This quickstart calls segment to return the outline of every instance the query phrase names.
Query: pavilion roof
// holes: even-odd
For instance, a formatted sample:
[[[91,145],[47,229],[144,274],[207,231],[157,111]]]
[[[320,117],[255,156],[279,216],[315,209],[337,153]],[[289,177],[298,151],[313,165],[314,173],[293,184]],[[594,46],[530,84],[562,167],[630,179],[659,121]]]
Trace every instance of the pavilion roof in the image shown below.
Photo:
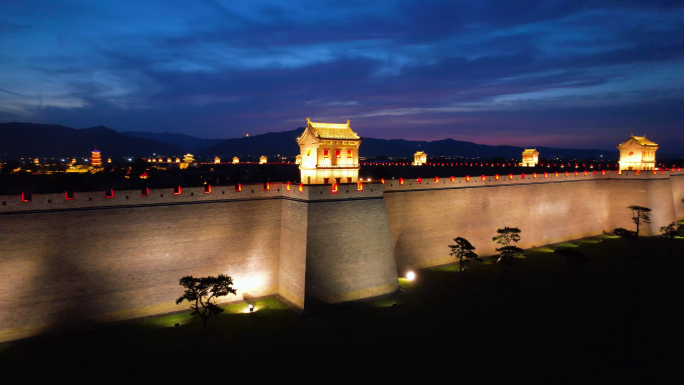
[[[646,138],[646,136],[635,136],[632,134],[630,138],[626,141],[620,144],[619,146],[622,146],[633,140],[637,142],[639,144],[646,146],[658,146],[657,144]]]
[[[356,133],[351,130],[349,122],[341,124],[333,123],[327,123],[311,122],[309,118],[307,118],[307,126],[317,138],[324,139],[334,139],[357,140],[361,139]]]

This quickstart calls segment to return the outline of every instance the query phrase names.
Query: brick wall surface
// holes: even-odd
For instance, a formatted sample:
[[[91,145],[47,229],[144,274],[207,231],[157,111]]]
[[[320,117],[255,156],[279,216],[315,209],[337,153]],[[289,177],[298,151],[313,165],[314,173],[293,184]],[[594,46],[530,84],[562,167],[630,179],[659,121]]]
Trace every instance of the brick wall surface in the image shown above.
[[[281,232],[281,250],[279,270],[279,291],[280,295],[301,308],[304,308],[305,288],[306,255],[307,245],[307,212],[308,206],[306,202],[291,200],[283,200],[282,205]]]
[[[387,212],[382,196],[357,200],[325,202],[315,201],[308,204],[307,250],[306,267],[306,307],[313,307],[323,304],[328,304],[392,293],[398,290],[397,273],[392,250]]]
[[[455,237],[463,237],[471,241],[480,255],[494,255],[496,246],[492,241],[497,229],[507,226],[520,228],[522,239],[519,245],[524,248],[599,234],[617,227],[633,228],[627,207],[634,204],[653,208],[652,223],[642,234],[657,235],[659,227],[672,221],[677,217],[672,202],[673,189],[671,179],[684,179],[680,173],[634,175],[630,173],[598,175],[569,172],[567,176],[563,173],[536,176],[502,175],[497,180],[494,176],[464,178],[442,178],[435,184],[433,179],[415,180],[405,180],[403,185],[397,180],[385,181],[385,194],[396,261],[400,274],[409,269],[433,266],[453,262],[448,246]]]
[[[224,273],[233,277],[240,298],[244,295],[265,295],[277,293],[281,211],[280,200],[259,200],[254,201],[52,212],[6,215],[0,215],[0,306],[0,330],[43,325],[63,325],[107,318],[108,314],[154,305],[151,309],[179,310],[187,305],[173,305],[173,301],[183,293],[178,283],[179,278],[186,275],[203,276]]]
[[[678,219],[684,218],[684,172],[671,176],[672,196],[673,202],[675,209],[675,214]]]
[[[237,192],[233,186],[214,187],[209,194],[202,188],[183,189],[178,196],[171,190],[150,190],[148,196],[141,196],[140,191],[116,191],[113,198],[106,198],[104,193],[75,193],[73,201],[62,194],[35,194],[29,202],[22,202],[21,196],[0,196],[0,342],[32,335],[56,327],[92,321],[112,321],[180,310],[173,302],[183,292],[177,280],[184,275],[202,276],[223,273],[233,276],[238,293],[232,300],[278,293],[301,308],[388,294],[397,290],[397,271],[454,262],[447,247],[457,235],[471,240],[480,255],[493,255],[495,246],[491,241],[498,227],[513,226],[522,229],[522,248],[594,235],[618,226],[632,228],[627,206],[635,204],[652,208],[653,224],[644,229],[644,234],[656,234],[659,227],[684,216],[684,173],[598,175],[569,172],[557,175],[508,175],[467,178],[412,180],[362,184],[340,184],[335,192],[330,185],[300,185],[280,183],[245,185]]]

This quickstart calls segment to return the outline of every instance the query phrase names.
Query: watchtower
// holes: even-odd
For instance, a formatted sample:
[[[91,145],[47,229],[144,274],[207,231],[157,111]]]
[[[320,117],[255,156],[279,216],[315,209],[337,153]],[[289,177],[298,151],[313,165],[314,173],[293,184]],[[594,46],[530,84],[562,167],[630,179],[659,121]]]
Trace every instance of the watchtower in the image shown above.
[[[414,162],[411,164],[418,166],[423,165],[427,163],[427,154],[423,151],[419,151],[414,154]]]
[[[310,118],[307,118],[307,126],[301,136],[297,140],[300,147],[301,157],[300,169],[301,173],[301,182],[307,184],[357,183],[358,179],[359,166],[358,159],[358,149],[362,140],[356,133],[351,130],[349,120],[344,124],[311,122]]]
[[[538,164],[538,160],[539,152],[535,149],[525,149],[522,154],[522,161],[521,165],[525,167],[532,167],[537,165]]]
[[[659,146],[655,143],[647,139],[645,135],[641,137],[635,136],[632,134],[628,140],[618,145],[617,147],[620,151],[619,168],[621,170],[655,170],[655,153]]]

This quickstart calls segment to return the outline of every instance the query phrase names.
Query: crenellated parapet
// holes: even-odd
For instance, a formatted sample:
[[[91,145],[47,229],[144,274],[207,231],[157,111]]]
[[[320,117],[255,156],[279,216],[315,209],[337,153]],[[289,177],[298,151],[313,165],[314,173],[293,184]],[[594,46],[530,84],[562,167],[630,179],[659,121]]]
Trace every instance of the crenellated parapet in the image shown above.
[[[134,206],[201,203],[208,202],[262,199],[278,199],[282,198],[312,200],[339,199],[352,199],[374,197],[382,197],[383,193],[432,189],[445,189],[501,186],[607,180],[639,180],[643,181],[668,180],[676,176],[684,176],[684,171],[610,171],[604,170],[578,171],[509,174],[477,175],[461,177],[403,178],[366,182],[310,185],[293,182],[276,182],[195,187],[179,187],[163,189],[117,190],[108,190],[100,192],[68,192],[60,193],[0,195],[0,212],[34,211],[123,206],[127,207]]]

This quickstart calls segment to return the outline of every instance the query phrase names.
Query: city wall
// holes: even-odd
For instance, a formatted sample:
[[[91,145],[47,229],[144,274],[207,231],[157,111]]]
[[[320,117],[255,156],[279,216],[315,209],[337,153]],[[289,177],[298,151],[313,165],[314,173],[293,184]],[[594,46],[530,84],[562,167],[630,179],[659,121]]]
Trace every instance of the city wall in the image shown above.
[[[627,206],[635,204],[653,208],[652,224],[644,229],[644,234],[657,234],[660,227],[684,216],[684,173],[584,175],[562,174],[514,176],[431,179],[366,183],[360,191],[355,184],[342,184],[334,193],[329,185],[282,184],[231,186],[174,190],[116,191],[109,197],[104,193],[50,194],[0,197],[0,342],[90,322],[97,323],[122,320],[181,310],[188,306],[174,302],[183,292],[177,281],[184,275],[203,276],[223,273],[232,276],[239,295],[227,298],[231,301],[278,294],[302,309],[396,292],[398,271],[453,262],[448,245],[457,235],[471,240],[480,255],[494,254],[492,239],[498,227],[513,226],[522,229],[522,248],[598,234],[616,227],[633,228]]]
[[[475,176],[464,178],[423,179],[420,183],[415,179],[386,181],[384,191],[391,231],[395,257],[399,272],[454,262],[448,246],[455,237],[464,237],[474,245],[481,256],[494,255],[496,246],[492,241],[497,229],[507,226],[520,228],[522,239],[518,246],[525,248],[595,235],[620,227],[635,229],[628,206],[637,205],[652,208],[651,224],[641,228],[641,235],[658,235],[660,228],[683,216],[684,173],[643,173],[636,175],[632,172],[598,174],[570,171],[566,173],[531,174],[523,175]]]

